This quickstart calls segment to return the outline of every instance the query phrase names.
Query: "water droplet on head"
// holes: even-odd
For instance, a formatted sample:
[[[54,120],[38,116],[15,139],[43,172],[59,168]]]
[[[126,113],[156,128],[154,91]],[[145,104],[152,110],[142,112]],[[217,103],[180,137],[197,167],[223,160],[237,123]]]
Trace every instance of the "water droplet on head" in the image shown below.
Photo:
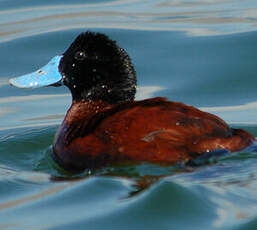
[[[72,67],[75,67],[75,63],[74,64],[73,62]]]
[[[78,86],[74,85],[73,84],[73,88],[76,88]]]

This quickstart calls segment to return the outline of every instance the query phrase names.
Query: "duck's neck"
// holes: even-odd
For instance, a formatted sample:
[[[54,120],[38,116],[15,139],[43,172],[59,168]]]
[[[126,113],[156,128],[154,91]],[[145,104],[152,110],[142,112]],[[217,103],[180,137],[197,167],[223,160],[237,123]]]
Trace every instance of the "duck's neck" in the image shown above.
[[[97,123],[101,118],[104,114],[104,112],[112,108],[114,106],[102,101],[84,101],[82,100],[78,102],[74,100],[72,104],[66,115],[62,124],[57,132],[54,143],[55,147],[56,148],[63,145],[69,145],[72,141],[78,137],[87,135],[93,129],[94,129]]]
[[[113,106],[105,102],[100,100],[98,101],[89,101],[82,100],[78,101],[73,101],[71,106],[66,115],[65,120],[66,124],[72,124],[75,122],[90,120],[95,115],[111,108]]]

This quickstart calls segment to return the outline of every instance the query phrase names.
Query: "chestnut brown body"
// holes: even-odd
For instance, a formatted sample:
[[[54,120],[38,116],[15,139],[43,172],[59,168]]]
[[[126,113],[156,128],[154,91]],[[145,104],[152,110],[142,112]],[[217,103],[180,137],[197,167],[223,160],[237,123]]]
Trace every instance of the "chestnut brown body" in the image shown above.
[[[94,168],[108,165],[114,162],[129,161],[141,161],[170,164],[180,161],[187,161],[195,158],[205,153],[218,149],[225,149],[232,152],[240,150],[252,144],[255,139],[250,133],[240,129],[232,129],[221,119],[214,115],[199,110],[193,107],[180,103],[167,101],[165,98],[155,98],[146,100],[122,103],[117,105],[110,105],[101,101],[96,102],[82,101],[73,103],[66,116],[56,136],[53,149],[56,160],[65,168],[70,169],[77,169]]]

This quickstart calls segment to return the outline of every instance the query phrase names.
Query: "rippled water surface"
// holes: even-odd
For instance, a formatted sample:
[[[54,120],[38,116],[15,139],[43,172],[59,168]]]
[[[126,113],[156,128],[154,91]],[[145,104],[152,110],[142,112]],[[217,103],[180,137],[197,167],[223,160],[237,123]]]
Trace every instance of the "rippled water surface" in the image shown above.
[[[130,54],[137,71],[139,87],[137,99],[163,95],[171,100],[187,103],[218,115],[234,127],[244,128],[257,137],[257,2],[252,0],[190,0],[186,1],[178,0],[129,0],[74,1],[58,0],[47,1],[39,0],[0,0],[0,171],[0,229],[16,230],[41,229],[172,229],[200,229],[257,230],[257,155],[252,148],[236,154],[210,159],[209,163],[195,168],[178,166],[163,167],[156,165],[144,164],[114,167],[92,172],[89,176],[87,171],[78,175],[73,175],[60,169],[51,158],[51,146],[54,135],[71,102],[68,90],[64,88],[45,88],[34,90],[19,90],[8,85],[8,78],[33,71],[44,64],[57,54],[61,54],[80,32],[88,30],[106,33]]]

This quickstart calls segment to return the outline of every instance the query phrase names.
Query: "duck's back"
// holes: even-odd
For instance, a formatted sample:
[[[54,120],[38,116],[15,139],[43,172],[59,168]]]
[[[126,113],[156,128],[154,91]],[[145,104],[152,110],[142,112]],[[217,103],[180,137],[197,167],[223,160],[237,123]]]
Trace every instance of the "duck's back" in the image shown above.
[[[81,116],[75,121],[71,123],[64,121],[58,134],[54,146],[54,152],[58,160],[63,165],[69,168],[76,168],[96,167],[110,163],[120,161],[142,161],[166,163],[171,163],[190,160],[206,152],[218,149],[226,149],[232,151],[237,151],[242,149],[249,145],[253,142],[254,137],[246,131],[240,130],[232,129],[221,119],[214,115],[199,110],[193,107],[180,103],[167,101],[165,98],[155,98],[146,100],[120,104],[111,107],[93,116],[89,119],[82,119]]]

